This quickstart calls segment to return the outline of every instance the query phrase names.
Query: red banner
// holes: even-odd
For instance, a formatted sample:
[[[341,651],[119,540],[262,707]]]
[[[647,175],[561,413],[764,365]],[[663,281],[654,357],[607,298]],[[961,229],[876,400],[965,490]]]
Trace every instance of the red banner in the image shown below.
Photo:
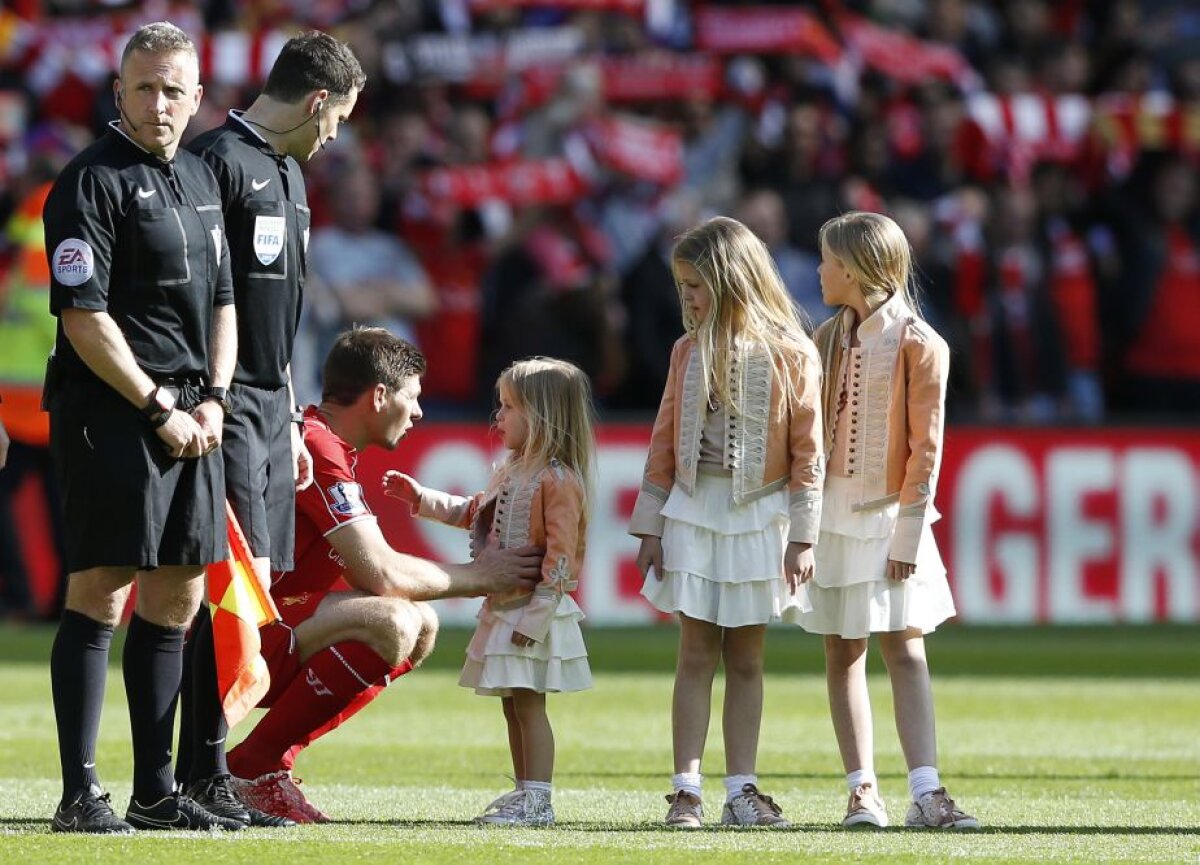
[[[694,22],[696,48],[722,54],[739,53],[773,53],[810,55],[827,63],[835,63],[842,55],[841,47],[825,27],[809,10],[772,7],[735,8],[705,7],[696,11]]]
[[[963,85],[975,82],[978,77],[966,59],[955,49],[947,45],[922,40],[902,32],[887,28],[860,17],[845,15],[838,21],[848,41],[861,55],[866,65],[900,82],[914,84],[933,79],[954,81]]]
[[[683,143],[681,135],[672,128],[623,117],[610,116],[593,122],[587,137],[599,161],[613,170],[666,186],[672,186],[681,180],[684,172],[683,157]]]
[[[460,206],[472,207],[491,200],[503,200],[515,205],[550,204],[571,202],[583,196],[590,186],[587,181],[566,159],[548,159],[539,161],[525,161],[479,166],[463,166],[435,169],[425,173],[422,180],[424,192],[434,198],[451,201]]]
[[[936,504],[944,517],[934,526],[963,623],[1200,622],[1200,438],[1190,431],[1119,429],[1101,431],[952,429],[948,433]],[[641,582],[634,565],[638,542],[626,534],[627,521],[641,481],[650,425],[604,426],[599,430],[599,468],[591,511],[587,556],[578,596],[593,625],[650,622],[657,616],[638,595]],[[397,549],[446,561],[467,560],[467,533],[410,517],[398,503],[384,498],[376,480],[386,468],[402,468],[427,485],[461,493],[483,489],[493,462],[504,454],[483,425],[421,424],[394,454],[370,449],[360,459],[360,477],[387,536]],[[477,602],[445,602],[440,608],[449,621],[469,623]]]
[[[514,8],[544,8],[571,11],[598,11],[621,12],[629,14],[643,14],[647,0],[469,0],[469,5],[472,12],[479,13],[496,11]]]

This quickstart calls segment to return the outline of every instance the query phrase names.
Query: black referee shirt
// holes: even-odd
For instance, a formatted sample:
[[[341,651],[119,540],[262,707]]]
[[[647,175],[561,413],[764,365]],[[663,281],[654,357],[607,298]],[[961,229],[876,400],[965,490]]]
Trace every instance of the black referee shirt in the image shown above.
[[[67,308],[106,311],[119,326],[140,366],[153,378],[208,376],[213,309],[234,302],[218,185],[210,170],[197,157],[181,149],[171,162],[165,162],[129,138],[113,122],[111,130],[75,157],[56,179],[42,213],[51,277],[50,307],[56,316]],[[78,378],[94,375],[72,348],[59,322],[56,355],[64,373]]]
[[[229,240],[239,329],[238,359],[234,382],[272,389],[285,385],[301,309],[310,221],[305,185],[299,164],[291,157],[278,154],[234,111],[224,125],[199,135],[188,147],[210,166],[220,185]]]

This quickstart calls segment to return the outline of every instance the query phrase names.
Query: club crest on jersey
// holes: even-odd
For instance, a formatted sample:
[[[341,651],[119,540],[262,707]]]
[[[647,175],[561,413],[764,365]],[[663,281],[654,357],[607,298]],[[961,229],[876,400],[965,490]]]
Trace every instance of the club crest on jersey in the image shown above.
[[[259,262],[264,265],[269,265],[275,261],[283,250],[285,237],[285,217],[258,215],[255,219],[253,238],[253,248]]]
[[[94,257],[93,250],[87,242],[77,238],[64,239],[56,248],[52,258],[53,275],[58,282],[67,286],[78,286],[88,281],[94,273]]]
[[[330,509],[336,514],[346,517],[364,515],[369,512],[363,498],[361,485],[354,483],[339,482],[327,488],[330,500]]]

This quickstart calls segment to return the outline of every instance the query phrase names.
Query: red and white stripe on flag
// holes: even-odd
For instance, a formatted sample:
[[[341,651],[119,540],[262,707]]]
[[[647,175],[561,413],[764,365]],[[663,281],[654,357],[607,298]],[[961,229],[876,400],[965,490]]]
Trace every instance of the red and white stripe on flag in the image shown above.
[[[695,43],[698,49],[720,53],[763,53],[806,54],[831,64],[837,62],[842,54],[842,48],[815,15],[807,9],[799,8],[790,9],[773,6],[734,8],[706,7],[696,9],[694,16]]]
[[[229,552],[227,560],[207,566],[207,587],[212,619],[219,693],[227,722],[231,727],[244,718],[270,689],[270,674],[261,653],[260,627],[281,618],[272,598],[255,577],[251,552],[231,507],[226,503]]]

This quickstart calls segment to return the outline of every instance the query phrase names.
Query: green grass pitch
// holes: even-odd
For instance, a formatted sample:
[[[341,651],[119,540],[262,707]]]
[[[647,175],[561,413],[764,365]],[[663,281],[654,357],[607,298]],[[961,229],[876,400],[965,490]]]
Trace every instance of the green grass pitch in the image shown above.
[[[963,861],[1027,863],[1132,862],[1200,863],[1200,630],[1194,627],[1031,629],[945,628],[930,639],[943,777],[956,799],[985,823],[981,833],[952,835],[894,829],[867,835],[837,829],[845,802],[844,785],[826,706],[819,640],[786,628],[769,631],[765,715],[759,755],[761,786],[781,804],[794,829],[780,832],[711,829],[685,834],[660,829],[671,766],[669,713],[675,632],[667,628],[588,631],[596,689],[549,699],[558,746],[555,803],[560,825],[546,830],[478,829],[469,820],[508,784],[509,763],[498,700],[477,697],[454,684],[467,633],[447,631],[428,666],[397,683],[360,716],[304,753],[296,770],[312,800],[336,819],[331,825],[225,834],[145,834],[119,839],[56,836],[48,828],[60,786],[47,661],[53,630],[0,628],[0,861],[7,863],[73,862],[268,863],[350,862],[588,863],[618,861],[685,863],[827,862],[900,863]],[[893,821],[901,822],[907,798],[903,766],[892,724],[889,692],[877,654],[871,658],[878,772]],[[121,812],[129,794],[130,751],[119,667],[112,667],[98,757],[102,776]],[[723,765],[718,676],[706,766],[707,820],[718,821]]]

